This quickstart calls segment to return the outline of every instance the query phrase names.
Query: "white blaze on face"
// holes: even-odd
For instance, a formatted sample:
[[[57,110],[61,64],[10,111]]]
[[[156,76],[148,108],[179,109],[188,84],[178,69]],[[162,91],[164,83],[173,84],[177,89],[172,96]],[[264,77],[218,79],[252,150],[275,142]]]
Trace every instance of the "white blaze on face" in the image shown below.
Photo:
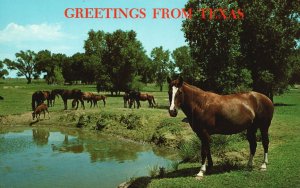
[[[174,86],[172,88],[172,99],[171,103],[170,110],[171,111],[175,109],[175,96],[178,90],[178,88]]]

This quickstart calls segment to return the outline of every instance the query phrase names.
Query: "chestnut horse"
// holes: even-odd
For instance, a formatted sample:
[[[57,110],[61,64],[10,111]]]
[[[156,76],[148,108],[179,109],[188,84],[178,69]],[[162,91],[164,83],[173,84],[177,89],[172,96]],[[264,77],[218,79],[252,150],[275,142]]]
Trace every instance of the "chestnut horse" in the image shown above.
[[[84,105],[83,98],[82,100],[83,96],[83,92],[80,91],[82,90],[76,89],[71,90],[59,89],[53,89],[51,93],[55,96],[59,94],[62,98],[64,103],[64,110],[67,110],[67,100],[70,99],[74,99],[81,102],[81,107],[82,105],[83,109],[85,108]],[[78,102],[76,108],[77,110],[78,108]]]
[[[153,107],[152,108],[156,106],[155,100],[153,95],[148,94],[146,93],[144,94],[140,93],[139,98],[140,101],[148,101],[149,105],[149,107]]]
[[[201,151],[202,165],[200,171],[196,177],[201,178],[203,177],[206,170],[206,157],[208,160],[208,169],[210,169],[213,165],[210,149],[210,135],[215,134],[223,134],[228,135],[238,133],[244,130],[247,130],[247,139],[250,145],[250,156],[248,165],[252,166],[257,144],[256,141],[256,133],[257,129],[260,129],[264,151],[264,160],[261,169],[266,171],[266,166],[268,162],[268,150],[269,140],[268,131],[273,116],[274,106],[270,99],[264,95],[256,92],[252,92],[226,95],[220,95],[210,92],[204,91],[196,87],[183,82],[181,77],[172,81],[168,77],[169,89],[168,93],[170,105],[169,112],[170,116],[175,117],[177,116],[177,112],[176,108],[181,108],[184,113],[187,117],[189,123],[192,129],[197,135],[201,141],[202,146]]]
[[[82,92],[82,99],[87,101],[87,103],[91,103],[90,106],[91,109],[93,102],[95,96],[96,95],[91,92]],[[72,107],[73,109],[76,105],[76,103],[78,107],[78,102],[80,102],[76,99],[73,99],[72,103]]]
[[[95,108],[96,105],[98,107],[97,101],[98,101],[102,100],[105,108],[106,102],[106,96],[102,95],[94,95],[93,100],[92,98],[93,102]]]

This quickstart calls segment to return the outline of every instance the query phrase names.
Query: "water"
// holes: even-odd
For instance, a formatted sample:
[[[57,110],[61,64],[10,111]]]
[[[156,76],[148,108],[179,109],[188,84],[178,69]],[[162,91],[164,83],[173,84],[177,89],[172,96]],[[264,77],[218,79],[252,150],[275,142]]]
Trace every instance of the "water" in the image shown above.
[[[105,187],[116,187],[121,183],[128,180],[133,177],[148,175],[149,167],[157,165],[166,167],[171,164],[171,160],[161,157],[155,149],[155,153],[151,147],[114,138],[105,136],[100,134],[84,133],[77,130],[61,130],[39,129],[28,129],[11,132],[0,133],[0,187]]]

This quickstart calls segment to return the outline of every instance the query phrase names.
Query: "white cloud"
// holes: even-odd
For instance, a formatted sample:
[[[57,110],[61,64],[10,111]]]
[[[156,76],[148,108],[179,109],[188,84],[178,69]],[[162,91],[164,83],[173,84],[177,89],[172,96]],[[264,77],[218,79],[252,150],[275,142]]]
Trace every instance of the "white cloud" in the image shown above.
[[[17,43],[31,41],[55,41],[60,40],[64,38],[68,36],[62,32],[60,24],[49,24],[45,23],[39,24],[25,25],[21,25],[14,23],[10,23],[2,30],[0,30],[0,43]]]

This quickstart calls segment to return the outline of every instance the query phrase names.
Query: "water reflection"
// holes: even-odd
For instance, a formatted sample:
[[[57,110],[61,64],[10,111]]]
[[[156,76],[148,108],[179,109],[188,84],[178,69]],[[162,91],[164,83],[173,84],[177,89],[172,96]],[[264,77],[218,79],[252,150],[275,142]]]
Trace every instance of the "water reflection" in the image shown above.
[[[48,139],[50,135],[49,131],[44,129],[33,129],[32,132],[33,137],[33,141],[38,145],[36,146],[42,146],[48,144]]]
[[[64,138],[62,142],[57,144],[51,144],[52,150],[55,152],[59,151],[60,152],[65,152],[80,153],[85,152],[89,153],[91,162],[95,162],[99,161],[100,162],[113,160],[121,163],[128,160],[136,160],[138,157],[138,153],[149,150],[150,148],[143,145],[127,141],[121,140],[103,135],[99,134],[86,134],[79,131],[77,132],[68,132],[64,131]],[[68,138],[71,137],[71,139]]]
[[[13,132],[0,133],[0,187],[36,187],[37,184],[41,186],[52,187],[72,187],[76,186],[83,187],[99,187],[99,185],[104,185],[101,187],[114,187],[134,176],[144,176],[148,174],[147,167],[156,165],[167,166],[171,161],[155,154],[156,153],[161,153],[157,151],[153,152],[152,147],[110,137],[104,135],[84,132],[75,129],[57,130],[36,128],[28,130]]]

